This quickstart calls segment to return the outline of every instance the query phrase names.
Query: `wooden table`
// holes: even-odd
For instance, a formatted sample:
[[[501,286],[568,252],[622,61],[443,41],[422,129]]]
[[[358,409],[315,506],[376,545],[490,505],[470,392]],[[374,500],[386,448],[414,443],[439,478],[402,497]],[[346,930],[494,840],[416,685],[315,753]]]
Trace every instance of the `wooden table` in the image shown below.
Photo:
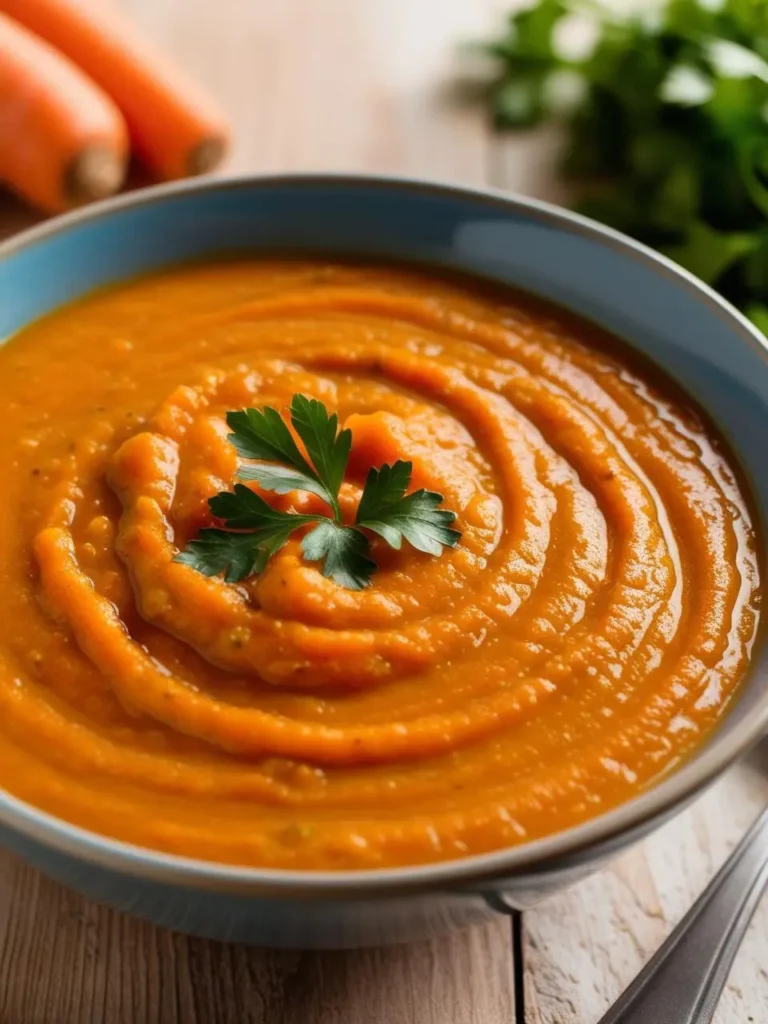
[[[737,767],[692,809],[598,876],[510,924],[507,920],[455,937],[411,947],[350,953],[280,953],[220,945],[158,930],[87,902],[41,877],[8,854],[0,854],[0,1024],[407,1024],[594,1024],[686,909],[768,797],[768,760]],[[210,86],[232,113],[238,138],[228,172],[310,169],[374,170],[496,186],[553,196],[550,137],[494,139],[479,112],[457,102],[450,88],[456,42],[486,32],[505,4],[496,0],[122,0],[146,30]],[[768,1024],[768,906],[763,907],[741,952],[716,1019],[718,1024]],[[6,234],[32,222],[34,215],[8,198],[0,208],[0,222]]]

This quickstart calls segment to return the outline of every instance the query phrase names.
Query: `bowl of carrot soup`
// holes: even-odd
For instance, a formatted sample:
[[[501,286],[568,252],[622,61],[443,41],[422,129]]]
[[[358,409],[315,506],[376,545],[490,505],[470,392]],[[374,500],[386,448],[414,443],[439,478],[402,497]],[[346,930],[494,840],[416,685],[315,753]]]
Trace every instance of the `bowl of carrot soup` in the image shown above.
[[[5,414],[0,551],[0,838],[48,873],[98,899],[195,934],[277,945],[350,946],[435,934],[532,901],[580,877],[679,809],[758,738],[768,716],[760,626],[767,381],[765,339],[723,301],[669,262],[607,229],[553,207],[502,195],[408,181],[337,176],[301,176],[186,184],[154,189],[54,221],[0,246],[0,386]]]

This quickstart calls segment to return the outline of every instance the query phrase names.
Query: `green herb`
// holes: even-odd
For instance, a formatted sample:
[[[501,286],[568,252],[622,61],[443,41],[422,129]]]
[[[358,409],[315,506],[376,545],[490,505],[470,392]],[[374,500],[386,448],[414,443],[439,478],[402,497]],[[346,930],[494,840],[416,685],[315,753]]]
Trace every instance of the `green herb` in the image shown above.
[[[423,489],[406,496],[412,470],[411,462],[398,461],[393,466],[383,465],[380,470],[372,468],[369,472],[356,516],[356,525],[377,533],[393,548],[400,549],[403,538],[421,552],[439,555],[443,546],[452,546],[459,540],[456,531],[449,526],[456,517],[451,511],[438,509],[444,496]]]
[[[290,407],[291,422],[310,459],[306,460],[281,415],[271,407],[228,413],[229,439],[241,457],[252,461],[239,467],[239,478],[257,481],[262,488],[282,495],[298,489],[315,494],[330,506],[332,516],[279,511],[242,483],[235,484],[233,492],[221,492],[208,501],[212,513],[224,527],[203,529],[175,559],[209,577],[223,574],[226,582],[236,582],[263,571],[269,560],[299,528],[312,527],[301,542],[305,560],[323,562],[323,575],[351,590],[367,588],[377,565],[369,557],[369,541],[363,529],[379,534],[392,548],[400,549],[403,538],[418,550],[435,555],[457,544],[461,534],[451,527],[456,514],[438,507],[444,501],[442,495],[422,489],[406,495],[412,473],[412,463],[400,460],[369,471],[353,525],[343,524],[338,495],[349,460],[352,437],[349,429],[339,431],[337,414],[329,415],[322,402],[295,394]]]
[[[341,525],[329,519],[320,524],[302,540],[302,552],[308,561],[324,561],[323,575],[332,579],[340,585],[352,590],[359,590],[369,586],[376,565],[368,556],[369,545],[366,537],[357,528]]]
[[[566,125],[562,172],[575,182],[578,209],[628,233],[669,255],[719,290],[764,330],[768,321],[768,22],[765,0],[668,0],[640,5],[628,13],[626,4],[605,5],[597,0],[539,0],[530,9],[510,15],[505,33],[482,49],[494,59],[499,71],[486,90],[497,126],[517,128],[557,119]],[[566,39],[579,41],[574,16],[581,19],[586,45],[580,53]]]

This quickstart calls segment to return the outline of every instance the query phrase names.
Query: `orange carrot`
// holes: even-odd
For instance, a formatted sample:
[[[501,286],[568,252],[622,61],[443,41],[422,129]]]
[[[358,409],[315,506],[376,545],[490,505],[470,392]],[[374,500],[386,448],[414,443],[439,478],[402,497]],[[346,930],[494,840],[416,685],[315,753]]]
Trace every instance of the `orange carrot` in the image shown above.
[[[127,162],[128,138],[125,123],[115,104],[70,61],[10,19],[0,13],[0,178],[33,203],[53,213],[110,194],[122,185]]]
[[[112,97],[125,117],[135,152],[150,168],[163,177],[172,178],[207,172],[217,165],[225,154],[230,134],[226,120],[212,99],[175,66],[146,41],[122,15],[111,6],[98,0],[0,0],[0,9],[49,42],[72,60]]]

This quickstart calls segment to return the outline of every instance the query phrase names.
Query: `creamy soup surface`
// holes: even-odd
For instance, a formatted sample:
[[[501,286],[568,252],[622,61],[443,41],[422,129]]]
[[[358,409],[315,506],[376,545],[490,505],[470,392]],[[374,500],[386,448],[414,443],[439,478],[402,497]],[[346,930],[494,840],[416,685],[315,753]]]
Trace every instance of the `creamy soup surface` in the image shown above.
[[[379,868],[448,859],[510,846],[578,824],[638,794],[686,758],[722,718],[746,671],[758,624],[759,562],[748,502],[721,444],[692,405],[596,330],[548,306],[474,283],[409,269],[288,259],[227,261],[179,268],[93,295],[26,328],[0,349],[4,441],[0,449],[0,786],[42,809],[100,833],[172,853],[246,865],[302,869]],[[207,499],[233,486],[239,465],[224,420],[227,411],[249,407],[286,409],[295,393],[320,399],[353,433],[352,453],[340,500],[345,515],[353,516],[368,469],[403,458],[413,463],[412,487],[438,491],[456,515],[462,541],[438,557],[370,538],[378,570],[365,591],[343,589],[302,558],[299,532],[257,576],[233,584],[172,560],[211,517]],[[301,511],[316,499],[304,492],[263,494],[281,508]]]

